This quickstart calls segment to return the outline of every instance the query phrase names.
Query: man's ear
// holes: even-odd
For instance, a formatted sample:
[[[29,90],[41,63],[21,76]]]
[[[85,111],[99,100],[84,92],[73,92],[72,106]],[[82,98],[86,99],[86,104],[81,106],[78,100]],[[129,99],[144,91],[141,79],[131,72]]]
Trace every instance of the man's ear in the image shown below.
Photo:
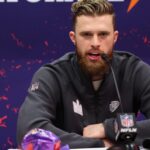
[[[74,45],[75,45],[76,42],[75,37],[75,32],[74,31],[70,31],[69,34],[69,36]]]
[[[119,33],[116,29],[116,31],[114,31],[114,45],[116,43],[119,35]]]

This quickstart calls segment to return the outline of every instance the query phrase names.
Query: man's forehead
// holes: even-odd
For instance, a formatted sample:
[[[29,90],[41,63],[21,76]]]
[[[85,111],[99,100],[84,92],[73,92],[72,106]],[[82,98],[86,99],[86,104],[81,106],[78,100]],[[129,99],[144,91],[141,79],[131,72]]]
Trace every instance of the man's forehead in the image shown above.
[[[89,29],[89,31],[94,30],[106,30],[106,31],[114,28],[113,27],[112,15],[95,16],[87,16],[81,15],[83,16],[78,16],[76,22],[75,29],[79,30],[83,30],[84,32],[84,30],[88,31]]]
[[[113,15],[109,14],[105,14],[101,15],[80,15],[76,17],[76,20],[81,20],[86,19],[84,20],[88,19],[86,20],[99,18],[104,18],[108,19],[108,18],[112,19],[113,17]]]

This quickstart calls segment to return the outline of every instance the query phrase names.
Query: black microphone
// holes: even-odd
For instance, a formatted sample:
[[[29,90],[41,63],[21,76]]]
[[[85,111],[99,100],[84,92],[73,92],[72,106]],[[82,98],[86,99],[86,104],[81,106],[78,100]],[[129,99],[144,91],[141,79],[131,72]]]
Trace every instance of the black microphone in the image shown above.
[[[133,113],[119,113],[118,112],[117,117],[115,121],[115,129],[116,137],[116,141],[127,143],[131,143],[135,140],[137,133],[136,121],[135,116]]]
[[[150,149],[150,137],[149,139],[144,139],[143,141],[143,145],[142,143],[143,147],[143,148]]]
[[[118,86],[116,78],[113,67],[112,68],[111,61],[108,55],[104,53],[102,53],[100,54],[102,58],[109,66],[111,70],[115,86],[119,102],[120,102],[121,113],[118,113],[116,118],[115,120],[115,124],[114,124],[116,136],[115,140],[119,142],[130,143],[134,141],[137,134],[137,130],[136,126],[135,115],[132,113],[124,113],[123,106],[122,107],[122,102]]]

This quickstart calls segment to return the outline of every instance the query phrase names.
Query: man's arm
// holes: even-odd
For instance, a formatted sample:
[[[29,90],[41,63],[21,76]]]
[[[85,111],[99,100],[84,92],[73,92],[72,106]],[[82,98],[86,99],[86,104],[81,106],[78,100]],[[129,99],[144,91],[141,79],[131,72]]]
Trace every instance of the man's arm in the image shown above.
[[[103,123],[98,123],[100,124],[94,124],[86,126],[83,130],[83,136],[86,137],[91,138],[95,138],[103,140],[105,147],[109,147],[108,148],[114,145],[113,142],[112,142],[106,138],[105,131]]]
[[[55,77],[52,73],[50,73],[48,69],[40,69],[34,76],[30,87],[28,91],[28,95],[26,99],[20,109],[18,118],[17,131],[17,138],[19,146],[21,142],[24,135],[30,130],[36,128],[41,128],[47,130],[49,130],[58,136],[61,140],[63,144],[69,144],[70,148],[77,148],[98,147],[103,147],[104,145],[103,141],[99,139],[89,138],[84,137],[78,134],[72,132],[72,133],[67,132],[62,129],[55,125],[55,123],[57,120],[56,116],[56,112],[61,110],[57,110],[57,106],[60,100],[60,90],[57,81]]]

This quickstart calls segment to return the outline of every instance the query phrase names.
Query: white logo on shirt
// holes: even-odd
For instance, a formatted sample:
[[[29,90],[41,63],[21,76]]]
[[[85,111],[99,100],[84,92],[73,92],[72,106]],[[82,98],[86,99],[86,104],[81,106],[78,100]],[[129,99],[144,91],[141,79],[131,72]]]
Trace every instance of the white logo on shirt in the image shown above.
[[[30,89],[31,91],[35,91],[35,90],[39,89],[39,82],[36,82],[32,84]]]
[[[78,99],[74,102],[73,100],[73,108],[74,112],[82,116],[83,116],[83,114],[82,105],[80,104]]]
[[[111,101],[111,103],[109,105],[110,112],[113,112],[119,107],[120,103],[120,102],[116,100],[117,101]]]

